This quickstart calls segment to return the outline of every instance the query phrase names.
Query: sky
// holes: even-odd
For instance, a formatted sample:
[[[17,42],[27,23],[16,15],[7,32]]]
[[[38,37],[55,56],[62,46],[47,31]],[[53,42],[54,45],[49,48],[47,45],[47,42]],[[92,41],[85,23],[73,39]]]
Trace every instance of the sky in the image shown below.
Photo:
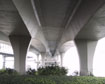
[[[102,39],[98,41],[98,43],[96,47],[96,50],[94,56],[93,64],[93,68],[94,72],[93,72],[95,76],[100,76],[105,77],[105,38],[102,38]]]
[[[65,53],[65,54],[63,62],[63,66],[67,68],[68,70],[68,75],[73,75],[74,70],[75,71],[78,71],[79,73],[80,69],[79,67],[80,67],[79,63],[79,59],[77,50],[75,46],[71,48]]]
[[[105,38],[103,38],[99,40],[96,47],[93,60],[93,72],[94,76],[101,77],[105,77]],[[78,53],[75,45],[74,47],[72,47],[65,53],[64,62],[64,66],[68,68],[69,69],[69,73],[67,74],[71,74],[75,71],[79,71],[80,70],[79,66],[80,68],[79,62],[79,58]]]
[[[93,65],[93,73],[95,76],[104,77],[105,77],[105,38],[104,38],[100,40],[99,40],[97,44],[96,49],[94,56]],[[74,70],[75,71],[79,71],[80,70],[79,66],[80,68],[79,62],[79,58],[78,53],[76,47],[77,46],[74,46],[70,48],[65,54],[63,62],[63,66],[68,69],[68,73],[69,71],[68,75],[73,75]],[[36,64],[36,59],[37,59],[35,54],[31,52],[30,53],[29,51],[28,56],[32,56],[33,57],[25,60],[27,60],[26,64],[27,68],[30,68],[30,66],[33,70],[35,67],[35,70],[37,65]],[[13,57],[9,57],[5,59],[7,60],[6,61],[5,66],[8,68],[14,68],[14,61],[13,63],[14,59]],[[0,70],[3,66],[3,58],[0,54]],[[12,53],[13,53],[13,52],[10,48],[8,49],[12,51],[8,51]],[[41,60],[41,56],[40,59],[38,60]]]
[[[101,77],[105,77],[105,38],[103,38],[99,40],[96,47],[93,60],[93,72],[94,76]],[[75,45],[74,47],[72,47],[65,53],[64,62],[64,66],[68,68],[69,69],[69,73],[67,74],[71,74],[75,71],[79,71],[80,70],[79,66],[80,68],[79,62],[79,58],[78,53]]]

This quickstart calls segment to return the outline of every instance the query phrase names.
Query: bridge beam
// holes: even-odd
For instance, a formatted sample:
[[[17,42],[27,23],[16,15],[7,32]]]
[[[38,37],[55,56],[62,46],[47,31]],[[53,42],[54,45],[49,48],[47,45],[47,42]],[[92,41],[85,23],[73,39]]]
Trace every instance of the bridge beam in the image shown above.
[[[80,60],[80,74],[81,76],[90,75],[92,72],[93,74],[93,58],[95,50],[97,43],[97,41],[81,40],[75,40],[75,41],[77,48]]]

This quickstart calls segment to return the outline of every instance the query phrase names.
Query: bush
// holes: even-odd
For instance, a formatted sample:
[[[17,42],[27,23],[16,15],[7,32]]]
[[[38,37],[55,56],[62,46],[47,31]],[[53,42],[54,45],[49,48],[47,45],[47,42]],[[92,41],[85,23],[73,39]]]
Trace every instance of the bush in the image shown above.
[[[29,76],[31,77],[26,77],[24,80],[25,84],[56,84],[55,81],[52,80],[48,78],[44,77],[37,76],[35,77]]]
[[[75,77],[71,76],[73,77],[65,76],[37,76],[23,75],[25,76],[17,75],[5,75],[7,76],[3,75],[1,76],[0,77],[0,84],[105,84],[105,78],[100,78],[87,76],[85,77],[86,76],[78,77],[80,76],[76,77],[78,76]]]
[[[1,69],[0,71],[0,75],[18,75],[18,72],[16,70],[8,68],[4,69]]]
[[[28,75],[36,75],[36,73],[37,73],[35,69],[32,69],[30,67],[26,73]]]
[[[16,76],[10,75],[12,76],[8,75],[8,76],[3,75],[1,76],[0,77],[0,84],[56,84],[55,81],[54,81],[50,79],[45,77],[34,76],[30,75],[32,76],[27,75],[23,76],[19,75],[19,76],[14,75]]]
[[[38,69],[38,75],[60,75],[58,76],[62,75],[66,75],[67,73],[67,69],[63,68],[65,67],[53,66],[46,66],[44,69],[43,67]]]

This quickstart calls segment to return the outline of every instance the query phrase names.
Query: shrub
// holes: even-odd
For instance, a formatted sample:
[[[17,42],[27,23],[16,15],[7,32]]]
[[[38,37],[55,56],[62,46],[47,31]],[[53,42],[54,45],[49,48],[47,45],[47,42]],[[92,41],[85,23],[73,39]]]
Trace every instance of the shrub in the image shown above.
[[[90,71],[88,76],[94,76],[92,72],[91,73]]]
[[[67,69],[63,68],[65,67],[53,66],[48,66],[40,68],[38,70],[38,75],[66,75],[67,73]]]
[[[1,76],[0,77],[0,84],[56,84],[55,81],[52,80],[46,77],[32,76],[33,75],[29,76],[30,75],[23,75],[25,76],[21,75],[23,76],[19,75],[15,76],[17,75],[13,76],[14,75],[6,75],[8,76],[3,75]]]
[[[36,73],[37,73],[35,69],[32,69],[30,67],[26,73],[28,75],[36,75]]]
[[[10,75],[4,76],[6,75],[1,75],[0,78],[0,84],[105,84],[105,78],[100,78],[87,76],[78,77],[80,76],[76,77],[78,76],[75,77],[71,76],[73,77],[65,76],[37,76],[23,75],[25,76],[21,75],[23,76],[19,75]]]
[[[30,76],[32,77],[26,77],[24,80],[25,84],[56,84],[55,81],[50,79],[46,77],[42,77],[38,76],[34,77]]]
[[[1,69],[0,71],[0,75],[18,75],[18,72],[16,70],[8,68],[4,69]]]

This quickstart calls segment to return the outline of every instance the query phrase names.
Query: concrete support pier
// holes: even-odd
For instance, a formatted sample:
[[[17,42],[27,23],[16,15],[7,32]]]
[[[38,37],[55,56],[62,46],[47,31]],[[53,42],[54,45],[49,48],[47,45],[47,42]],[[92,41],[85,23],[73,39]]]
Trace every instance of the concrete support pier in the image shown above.
[[[97,41],[83,40],[75,40],[75,41],[77,48],[80,60],[80,75],[82,76],[91,75],[89,74],[93,73],[93,58],[95,50],[97,43]]]
[[[62,68],[63,64],[63,60],[65,53],[62,53],[61,51],[60,55],[61,65]]]
[[[43,52],[42,54],[41,52],[42,63],[43,68],[45,65],[46,53],[47,52]]]
[[[25,36],[10,36],[9,39],[10,37],[10,41],[13,48],[14,54],[14,64],[15,70],[19,72],[21,74],[25,74],[25,65],[27,52],[30,44],[31,37]]]
[[[39,67],[39,63],[40,65],[39,59],[39,55],[41,54],[37,54],[37,70]]]

